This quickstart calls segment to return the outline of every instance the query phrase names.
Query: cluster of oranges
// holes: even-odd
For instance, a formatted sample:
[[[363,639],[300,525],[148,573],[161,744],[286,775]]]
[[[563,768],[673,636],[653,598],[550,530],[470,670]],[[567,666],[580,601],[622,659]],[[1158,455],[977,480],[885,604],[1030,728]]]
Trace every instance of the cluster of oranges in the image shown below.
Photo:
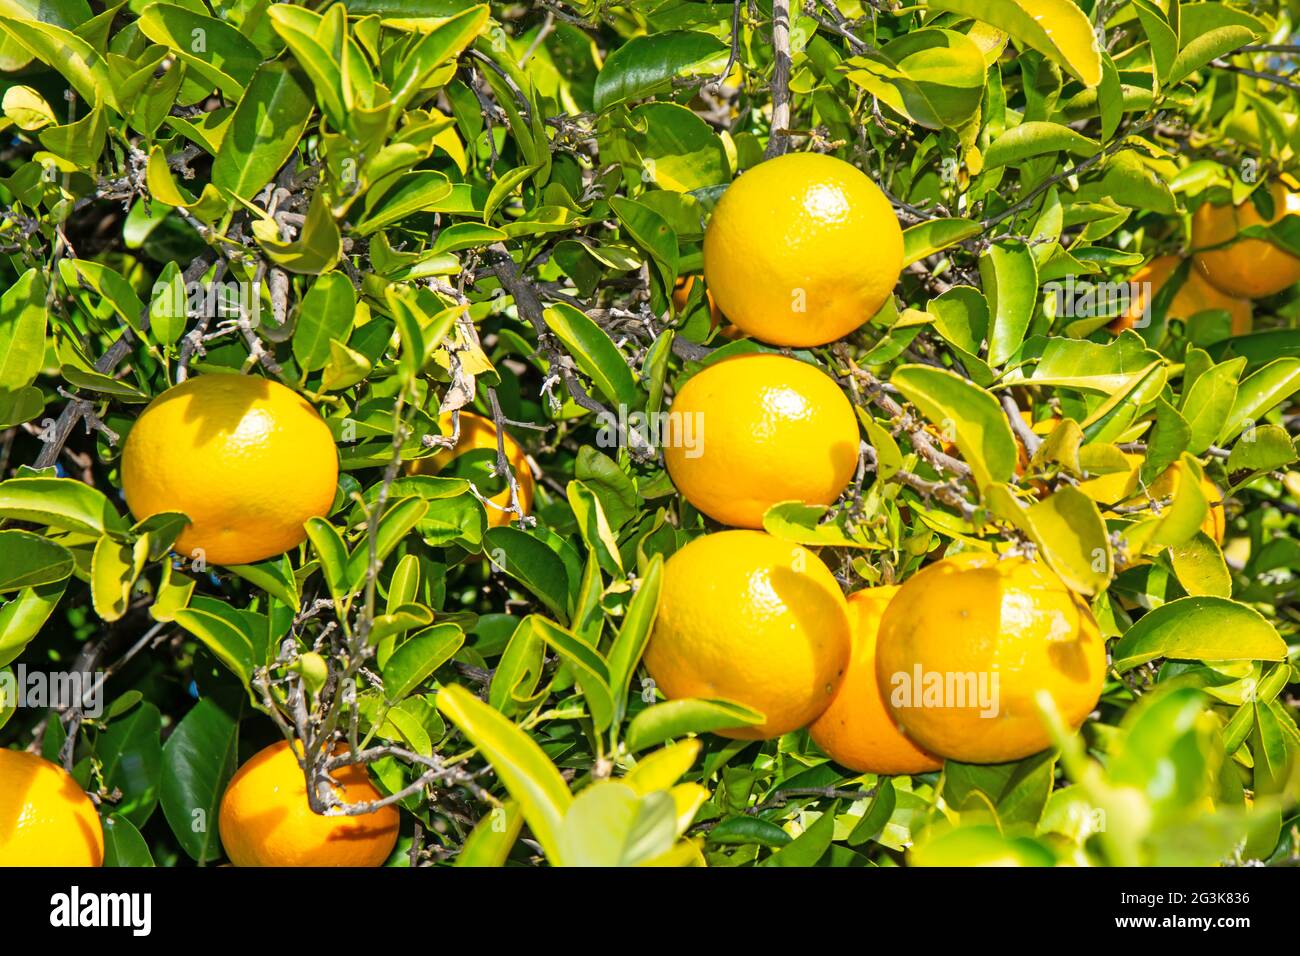
[[[914,773],[936,769],[944,758],[983,762],[1017,759],[1048,745],[1034,693],[1047,690],[1062,717],[1077,726],[1099,698],[1106,662],[1104,642],[1087,606],[1038,562],[969,553],[932,564],[901,586],[874,587],[844,597],[833,574],[812,551],[761,531],[767,509],[784,500],[828,506],[844,492],[857,468],[860,440],[855,412],[836,382],[813,365],[783,355],[750,353],[709,364],[681,386],[670,409],[670,425],[684,430],[690,417],[697,442],[667,441],[665,461],[678,490],[697,510],[734,529],[701,536],[673,555],[665,567],[660,613],[644,659],[650,675],[666,697],[728,698],[762,714],[760,721],[723,732],[738,738],[771,738],[806,726],[822,750],[843,765],[863,772]],[[741,177],[720,199],[704,235],[705,277],[715,308],[741,331],[771,345],[815,347],[846,335],[875,313],[891,292],[902,266],[902,234],[887,200],[864,174],[838,159],[798,154],[765,162]]]
[[[784,355],[754,352],[705,365],[679,389],[669,420],[695,419],[699,443],[667,442],[666,465],[679,491],[698,510],[732,529],[698,537],[666,562],[660,613],[644,661],[666,697],[728,698],[761,713],[755,722],[723,733],[762,740],[807,727],[820,748],[844,766],[866,773],[917,773],[939,768],[943,759],[988,763],[1018,759],[1048,746],[1041,710],[1048,702],[1071,727],[1080,724],[1099,699],[1106,666],[1105,644],[1086,604],[1038,561],[968,552],[930,564],[901,585],[868,588],[845,598],[833,574],[812,551],[761,531],[767,509],[784,500],[828,506],[844,492],[858,467],[859,435],[855,412],[836,383],[815,366]],[[330,430],[314,409],[291,389],[252,375],[204,375],[174,386],[148,406],[128,435],[121,466],[124,495],[137,519],[175,510],[191,517],[175,548],[218,564],[246,564],[277,555],[305,540],[304,521],[330,513],[338,490],[338,455]],[[903,237],[888,201],[861,171],[833,157],[800,153],[764,162],[741,177],[716,206],[704,239],[704,269],[711,306],[745,334],[774,346],[821,346],[852,332],[884,304],[902,268]],[[225,850],[236,865],[381,865],[396,845],[398,820],[393,807],[318,816],[310,808],[297,752],[283,742],[264,749],[240,768],[224,794],[219,824]],[[1262,217],[1254,205],[1201,205],[1193,222],[1193,267],[1170,307],[1173,316],[1223,308],[1236,334],[1250,330],[1250,301],[1300,281],[1300,260],[1262,238],[1237,238],[1242,229],[1300,211],[1300,194],[1281,182],[1269,188],[1275,215]],[[0,749],[0,864],[100,865],[104,855],[104,832],[93,804],[68,772],[34,754]],[[457,444],[411,465],[412,474],[439,474],[473,451],[494,457],[499,436],[493,421],[462,411]],[[328,783],[343,806],[381,799],[361,766],[343,766]],[[511,436],[500,435],[525,514],[532,510],[533,478],[522,449]],[[1177,256],[1154,259],[1137,277],[1159,289],[1181,266]],[[509,521],[510,489],[485,492],[492,526]],[[1203,530],[1221,542],[1224,518],[1217,490],[1206,482],[1211,508]],[[1124,500],[1138,462],[1119,488],[1091,489],[1111,501]],[[1141,303],[1114,328],[1132,326]],[[446,413],[439,425],[448,434],[456,425]]]
[[[1300,259],[1269,240],[1255,237],[1238,238],[1248,227],[1273,225],[1288,214],[1300,214],[1300,196],[1295,180],[1285,176],[1265,188],[1272,211],[1265,217],[1250,196],[1238,205],[1203,202],[1193,214],[1191,231],[1192,261],[1165,314],[1172,318],[1189,319],[1199,313],[1212,310],[1228,312],[1232,336],[1248,334],[1253,328],[1252,300],[1276,294],[1300,281]],[[1184,260],[1173,254],[1156,257],[1130,279],[1144,290],[1130,304],[1129,308],[1108,326],[1115,333],[1135,327],[1161,289],[1172,279]]]

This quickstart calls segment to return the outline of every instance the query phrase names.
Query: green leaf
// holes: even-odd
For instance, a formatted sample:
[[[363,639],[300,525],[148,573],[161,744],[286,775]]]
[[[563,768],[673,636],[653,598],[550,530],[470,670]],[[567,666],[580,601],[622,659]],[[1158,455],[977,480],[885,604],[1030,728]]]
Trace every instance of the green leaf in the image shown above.
[[[1189,595],[1230,598],[1232,590],[1232,580],[1222,552],[1214,540],[1202,531],[1198,531],[1193,537],[1169,550],[1170,562],[1180,583]]]
[[[1190,436],[1186,450],[1194,455],[1201,455],[1213,443],[1234,404],[1238,387],[1238,378],[1245,364],[1245,358],[1238,358],[1215,366],[1197,377],[1184,394],[1179,411],[1190,428]]]
[[[439,66],[460,53],[482,30],[488,20],[490,11],[486,4],[470,7],[438,25],[413,44],[396,69],[391,87],[394,110],[401,111],[422,88],[425,82]]]
[[[434,171],[425,170],[403,174],[387,190],[378,193],[373,189],[367,195],[361,218],[354,227],[355,234],[364,237],[395,223],[408,216],[425,210],[451,193],[452,185],[445,174]]]
[[[397,647],[384,666],[382,674],[386,698],[390,702],[397,702],[407,697],[455,654],[465,642],[464,631],[454,623],[437,624],[418,632]]]
[[[294,241],[284,242],[279,239],[279,227],[269,218],[255,221],[252,228],[258,242],[271,260],[289,271],[300,274],[316,275],[331,271],[342,256],[342,237],[323,191],[317,190],[313,195],[299,235]]]
[[[595,110],[602,111],[612,105],[626,100],[643,98],[668,86],[674,78],[706,75],[718,72],[726,62],[728,48],[721,40],[708,34],[694,31],[670,31],[635,37],[615,49],[606,60],[596,79],[593,97]]]
[[[501,782],[520,805],[522,812],[549,861],[561,861],[563,820],[573,801],[567,786],[558,771],[535,741],[499,713],[460,686],[452,685],[440,689],[435,706],[483,753]]]
[[[381,564],[408,532],[414,529],[429,509],[429,501],[417,496],[409,496],[393,502],[378,523],[375,538],[374,558]],[[349,557],[349,590],[356,591],[362,587],[372,557],[369,539],[363,537],[354,548]]]
[[[97,535],[126,531],[126,524],[103,493],[79,480],[65,478],[23,477],[0,482],[0,517],[30,522],[82,534]]]
[[[263,662],[265,646],[246,621],[235,617],[233,613],[222,613],[208,606],[202,607],[191,606],[175,612],[174,621],[194,635],[228,668],[238,677],[245,688],[249,688],[254,669]]]
[[[1228,473],[1235,476],[1241,471],[1249,471],[1255,474],[1280,468],[1295,461],[1297,457],[1297,450],[1291,435],[1280,425],[1263,425],[1243,433],[1232,449],[1227,461]],[[1251,479],[1242,480],[1237,477],[1233,485],[1243,484]]]
[[[332,597],[337,600],[348,594],[349,574],[349,565],[347,548],[339,532],[324,518],[314,517],[304,523],[304,528],[320,563],[323,576]]]
[[[238,766],[238,713],[230,714],[212,697],[203,697],[179,722],[163,746],[160,800],[164,816],[182,849],[199,864],[216,861],[222,855],[217,824],[220,805],[226,787]]]
[[[601,867],[633,866],[647,863],[667,853],[672,847],[676,837],[676,813],[674,801],[668,793],[659,791],[642,796],[622,781],[604,780],[593,784],[580,792],[568,808],[562,828],[559,863],[568,866]]]
[[[666,219],[648,205],[637,201],[616,196],[610,198],[610,205],[623,227],[635,242],[649,253],[654,261],[666,287],[672,288],[678,274],[680,252],[677,235]]]
[[[47,289],[44,276],[34,268],[27,271],[0,296],[0,390],[12,392],[32,384],[44,363],[47,318],[46,299]]]
[[[95,611],[103,620],[111,622],[120,619],[128,609],[133,588],[148,556],[149,544],[147,536],[139,538],[133,546],[120,542],[106,534],[98,540],[94,549],[91,568],[92,602]]]
[[[1095,502],[1076,487],[1067,485],[1029,507],[1026,513],[1027,524],[1033,539],[1042,551],[1047,564],[1072,590],[1089,595],[1098,593],[1107,586],[1114,567],[1107,529]]]
[[[0,565],[0,592],[12,591],[38,587],[65,580],[73,572],[73,558],[71,553],[63,546],[31,532],[16,530],[0,530],[0,553],[4,553],[4,561]]]
[[[91,45],[71,31],[52,24],[33,19],[18,19],[8,16],[0,16],[0,30],[8,35],[10,41],[58,71],[85,101],[92,104],[105,104],[115,109],[119,106],[112,72],[105,61]]]
[[[725,145],[709,124],[688,108],[674,103],[652,102],[635,107],[626,137],[636,153],[624,160],[625,165],[636,164],[633,168],[648,181],[665,190],[681,193],[727,184],[732,176]]]
[[[103,815],[101,822],[104,842],[104,853],[103,866],[108,867],[154,867],[155,863],[149,851],[147,843],[136,827],[128,818],[117,813]]]
[[[810,867],[815,865],[830,847],[834,832],[835,816],[839,806],[839,801],[834,801],[825,811],[821,812],[816,821],[790,843],[778,850],[761,865],[767,866],[782,867]]]
[[[298,588],[293,572],[293,568],[288,555],[284,554],[253,565],[227,565],[226,569],[260,588],[289,607],[296,613],[301,606]]]
[[[271,61],[259,67],[238,102],[212,166],[211,180],[214,186],[244,200],[250,200],[267,185],[296,150],[314,107],[303,77],[283,61]]]
[[[1256,31],[1241,25],[1230,25],[1217,28],[1193,38],[1179,52],[1170,68],[1165,83],[1172,87],[1213,60],[1249,43],[1258,35]]]
[[[607,664],[599,652],[580,639],[544,618],[538,618],[535,622],[536,632],[541,639],[556,651],[559,655],[574,671],[575,677],[586,701],[596,732],[603,733],[613,720],[614,707]]]
[[[979,270],[984,293],[990,305],[991,323],[989,333],[988,362],[990,366],[1000,366],[1009,360],[1021,346],[1037,301],[1038,283],[1035,261],[1029,249],[1022,243],[1003,243],[994,244],[979,260]]]
[[[508,526],[491,528],[484,534],[484,548],[494,565],[521,583],[564,623],[568,621],[568,603],[569,583],[566,571],[557,559],[554,551],[538,538],[522,530]]]
[[[1015,440],[1001,406],[991,394],[949,371],[920,365],[904,365],[896,369],[890,380],[903,395],[944,432],[952,435],[963,458],[971,468],[977,487],[981,490],[989,484],[1009,482],[1014,475],[1018,455]]]
[[[303,297],[292,341],[293,353],[303,371],[311,372],[325,367],[332,355],[332,345],[345,346],[352,327],[356,309],[356,295],[350,279],[341,272],[329,272],[318,277]]]
[[[480,819],[465,841],[456,859],[455,867],[500,867],[505,865],[511,850],[517,841],[523,826],[523,816],[518,803],[513,800],[507,800]]]
[[[722,729],[735,728],[763,723],[765,716],[759,712],[733,701],[681,698],[650,706],[638,713],[629,724],[625,738],[629,752],[637,752],[657,745],[672,738]]]
[[[989,825],[974,825],[944,830],[915,845],[910,851],[908,859],[911,866],[925,867],[1014,866],[1054,866],[1055,858],[1044,845],[1029,837],[1010,837],[1002,835],[997,827]]]
[[[978,112],[984,88],[986,67],[983,51],[967,35],[951,30],[927,28],[907,32],[878,49],[869,48],[846,63],[848,79],[866,89],[897,112],[930,129],[957,128],[967,123]]]
[[[1150,611],[1137,621],[1112,649],[1115,668],[1122,673],[1156,658],[1221,661],[1236,660],[1284,660],[1288,649],[1272,624],[1251,607],[1221,597],[1191,596],[1172,601]]]
[[[560,339],[573,356],[579,367],[592,381],[597,390],[609,401],[632,410],[641,406],[643,399],[627,361],[605,332],[581,311],[565,303],[558,303],[545,309],[544,316],[547,325]]]
[[[156,705],[144,701],[122,717],[112,721],[106,730],[97,737],[94,744],[94,752],[102,767],[104,781],[109,791],[119,790],[122,796],[114,805],[114,811],[138,827],[144,826],[158,803],[162,771],[161,715]]]
[[[140,328],[140,315],[144,310],[144,305],[129,282],[102,263],[93,263],[79,259],[64,259],[59,262],[59,273],[66,286],[73,290],[90,289],[111,306],[124,323],[139,332]]]
[[[233,101],[238,102],[262,61],[262,56],[255,46],[229,23],[175,4],[155,2],[145,8],[137,21],[140,31],[151,40],[171,48],[189,68],[207,83],[218,88]]]
[[[1097,151],[1099,144],[1069,127],[1050,122],[1029,121],[1009,129],[990,144],[984,155],[985,169],[1009,165],[1017,165],[1031,158],[1065,152],[1075,156],[1086,156]]]
[[[904,265],[910,265],[946,248],[954,245],[981,232],[983,227],[978,223],[967,219],[955,218],[935,218],[913,225],[903,231],[904,247]]]
[[[792,842],[794,838],[778,825],[762,818],[750,816],[737,816],[724,819],[707,832],[707,838],[710,843],[722,845],[744,845],[751,844],[773,848],[783,847]]]
[[[40,630],[62,597],[67,587],[66,579],[48,584],[24,588],[17,594],[0,606],[0,666],[5,666],[17,658]]]
[[[1061,66],[1087,86],[1097,86],[1101,80],[1101,61],[1090,20],[1071,0],[925,0],[929,9],[946,11],[983,21],[1010,35],[1018,46],[1034,49]]]
[[[1300,359],[1290,358],[1280,358],[1264,366],[1240,382],[1231,408],[1219,433],[1219,444],[1225,443],[1241,432],[1247,425],[1260,419],[1269,411],[1300,389]]]
[[[625,712],[630,684],[650,637],[658,611],[662,580],[663,556],[656,554],[650,561],[630,602],[619,630],[608,652],[609,683],[615,699],[615,720],[621,720]]]

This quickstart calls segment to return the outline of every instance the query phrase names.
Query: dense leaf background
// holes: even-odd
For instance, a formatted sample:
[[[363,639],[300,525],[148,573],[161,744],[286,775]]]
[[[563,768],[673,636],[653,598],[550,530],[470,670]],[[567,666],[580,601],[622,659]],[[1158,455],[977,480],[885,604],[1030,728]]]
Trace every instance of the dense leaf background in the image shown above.
[[[938,0],[914,7],[852,0],[609,3],[362,0],[329,3],[0,1],[0,668],[102,673],[106,710],[0,708],[0,744],[38,749],[99,795],[113,865],[190,865],[222,861],[214,814],[237,763],[279,736],[348,737],[404,812],[393,863],[827,865],[1292,863],[1297,859],[1295,683],[1300,296],[1294,288],[1255,303],[1252,331],[1233,335],[1226,312],[1166,317],[1178,275],[1142,327],[1111,334],[1111,313],[1058,314],[1054,287],[1121,281],[1157,254],[1186,250],[1189,216],[1200,202],[1265,198],[1258,185],[1297,166],[1295,3],[1158,0]],[[1056,726],[1056,749],[1001,767],[958,765],[913,777],[859,776],[827,760],[802,731],[760,744],[707,733],[760,718],[733,701],[660,700],[638,664],[655,616],[664,559],[711,524],[675,493],[657,449],[602,428],[604,413],[657,412],[701,365],[764,346],[713,327],[700,274],[703,225],[726,184],[771,152],[828,151],[861,167],[886,191],[905,230],[907,267],[890,302],[845,341],[799,353],[842,383],[863,424],[865,481],[830,510],[785,504],[767,514],[769,532],[818,547],[847,590],[902,579],[950,547],[1000,545],[1035,551],[1091,605],[1110,643],[1112,667],[1099,708],[1078,735]],[[120,493],[119,448],[142,406],[184,370],[234,369],[284,380],[320,408],[338,442],[343,471],[335,506],[300,549],[250,567],[202,567],[168,552],[181,526],[173,515],[133,524]],[[490,456],[464,472],[408,476],[403,465],[435,453],[440,414],[463,408],[507,424],[538,476],[534,515],[493,527],[482,499],[510,486]],[[1133,508],[1087,494],[1088,482],[1126,470],[1135,454],[1144,488],[1172,466],[1187,480]],[[1204,533],[1203,473],[1225,494],[1226,543]],[[1261,234],[1300,253],[1300,217],[1286,216]],[[221,289],[255,292],[231,312],[213,307]]]

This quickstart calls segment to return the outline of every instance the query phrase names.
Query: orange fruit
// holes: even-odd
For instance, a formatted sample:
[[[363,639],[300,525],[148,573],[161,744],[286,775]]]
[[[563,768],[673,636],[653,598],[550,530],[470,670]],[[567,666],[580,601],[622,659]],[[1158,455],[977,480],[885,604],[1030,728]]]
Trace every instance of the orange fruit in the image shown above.
[[[462,471],[480,493],[498,507],[485,507],[489,528],[508,525],[515,516],[504,509],[510,506],[510,493],[507,478],[490,474],[496,463],[497,430],[493,421],[463,409],[460,413],[460,433],[456,446],[451,449],[441,449],[435,455],[410,463],[409,473],[420,475],[437,475],[456,463],[453,470]],[[534,493],[534,480],[523,449],[513,437],[506,433],[503,440],[504,449],[519,488],[519,503],[526,514],[531,513]],[[439,417],[439,426],[443,434],[453,434],[453,412],[446,412]]]
[[[761,528],[765,511],[778,502],[794,500],[816,505],[832,504],[850,482],[857,466],[859,443],[857,419],[847,398],[830,377],[809,363],[774,354],[749,354],[724,360],[703,369],[688,380],[672,401],[664,461],[677,488],[695,507],[716,520],[736,527]]]
[[[378,867],[386,861],[396,844],[400,815],[391,805],[365,815],[318,815],[309,806],[303,771],[288,743],[281,741],[263,749],[242,765],[231,779],[220,805],[219,826],[222,843],[230,860],[238,867],[279,866],[316,867],[345,866]],[[381,799],[362,765],[349,765],[332,772],[340,799],[349,805]]]
[[[1105,643],[1087,606],[1038,560],[965,552],[927,566],[904,583],[882,616],[876,650],[877,680],[895,722],[918,746],[940,757],[973,763],[998,763],[1016,760],[1045,749],[1051,743],[1036,706],[1037,693],[1046,691],[1064,721],[1077,728],[1097,704],[1107,667]]]
[[[734,530],[698,537],[673,555],[664,566],[659,613],[643,659],[652,678],[668,699],[692,697],[728,699],[761,712],[765,718],[761,724],[717,731],[725,736],[746,739],[769,739],[807,725],[830,704],[848,664],[851,644],[847,606],[835,578],[820,560],[805,548],[758,531]]]
[[[305,540],[304,521],[329,513],[338,484],[338,456],[329,428],[312,406],[290,388],[254,375],[210,374],[188,379],[157,396],[136,421],[127,437],[121,461],[122,485],[130,511],[139,520],[160,512],[184,512],[191,520],[174,545],[183,556],[200,549],[207,563],[247,565],[282,553]]]
[[[902,233],[889,201],[868,176],[847,162],[822,154],[802,153],[781,156],[761,163],[743,174],[724,192],[707,224],[703,248],[705,278],[721,312],[745,333],[771,344],[802,347],[825,344],[853,332],[877,312],[896,284],[903,264]]]
[[[1252,327],[1252,305],[1249,299],[1238,298],[1225,294],[1205,279],[1197,268],[1188,269],[1184,282],[1178,289],[1166,312],[1166,317],[1186,320],[1201,312],[1209,310],[1227,311],[1231,319],[1231,334],[1240,335],[1250,332]],[[1129,281],[1139,284],[1139,293],[1126,312],[1106,327],[1115,334],[1135,326],[1150,302],[1172,276],[1181,261],[1176,255],[1164,255],[1154,259],[1135,273]]]
[[[1300,281],[1300,259],[1268,240],[1256,238],[1235,239],[1243,229],[1256,224],[1270,225],[1288,214],[1300,214],[1300,192],[1292,191],[1296,183],[1276,181],[1267,187],[1273,202],[1273,215],[1267,219],[1261,216],[1250,197],[1238,205],[1203,203],[1194,213],[1192,223],[1192,243],[1196,268],[1210,283],[1228,295],[1254,299],[1274,294]]]
[[[93,867],[102,866],[104,852],[103,831],[94,805],[72,776],[62,768],[32,753],[0,748],[0,867],[40,866]]]
[[[813,740],[825,753],[842,766],[862,773],[893,774],[913,774],[936,770],[942,766],[942,760],[922,750],[899,731],[886,706],[876,677],[876,644],[880,620],[889,602],[900,589],[896,586],[882,586],[859,591],[849,596],[848,607],[852,638],[851,658],[838,692],[829,706],[809,728]]]

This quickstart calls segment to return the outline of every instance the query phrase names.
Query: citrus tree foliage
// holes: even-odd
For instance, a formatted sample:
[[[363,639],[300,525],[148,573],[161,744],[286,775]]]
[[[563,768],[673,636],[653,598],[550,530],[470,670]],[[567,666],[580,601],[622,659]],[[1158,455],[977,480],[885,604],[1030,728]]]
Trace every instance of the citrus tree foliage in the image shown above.
[[[821,864],[1071,863],[1154,864],[1293,859],[1298,848],[1290,767],[1300,741],[1288,699],[1297,616],[1295,393],[1300,386],[1300,298],[1292,288],[1254,303],[1253,330],[1234,329],[1225,310],[1168,316],[1184,267],[1134,326],[1115,335],[1102,297],[1156,255],[1187,250],[1190,215],[1204,201],[1270,201],[1261,185],[1298,166],[1292,4],[1163,0],[938,0],[904,8],[886,0],[484,4],[453,0],[347,0],[343,2],[0,0],[0,278],[0,667],[99,670],[106,708],[5,709],[4,741],[63,761],[101,801],[111,863],[219,862],[215,809],[238,760],[280,735],[350,741],[404,816],[395,862]],[[764,743],[709,734],[757,718],[731,701],[663,700],[638,664],[656,614],[663,560],[710,524],[677,495],[638,416],[666,410],[679,383],[707,362],[768,347],[715,327],[701,281],[701,238],[712,205],[737,174],[785,151],[827,151],[859,166],[887,193],[905,230],[906,267],[890,302],[847,339],[796,354],[836,377],[862,424],[862,478],[830,509],[778,504],[764,520],[769,533],[816,547],[847,590],[902,580],[946,548],[995,546],[1036,553],[1091,606],[1110,644],[1111,669],[1099,707],[1077,735],[1052,722],[1057,748],[1007,766],[960,765],[913,777],[857,775],[824,758],[802,730]],[[133,521],[119,493],[119,449],[142,405],[184,375],[220,369],[272,376],[317,406],[336,437],[343,472],[333,508],[299,549],[253,566],[221,567],[169,552],[184,518]],[[526,516],[504,448],[467,471],[410,476],[407,463],[437,453],[440,413],[464,409],[494,420],[526,447],[537,499]],[[1287,215],[1253,232],[1300,255],[1300,217]],[[1203,529],[1213,513],[1202,475],[1224,494],[1226,545]],[[1136,469],[1138,490],[1118,499],[1088,484]],[[504,522],[489,497],[513,487]]]

